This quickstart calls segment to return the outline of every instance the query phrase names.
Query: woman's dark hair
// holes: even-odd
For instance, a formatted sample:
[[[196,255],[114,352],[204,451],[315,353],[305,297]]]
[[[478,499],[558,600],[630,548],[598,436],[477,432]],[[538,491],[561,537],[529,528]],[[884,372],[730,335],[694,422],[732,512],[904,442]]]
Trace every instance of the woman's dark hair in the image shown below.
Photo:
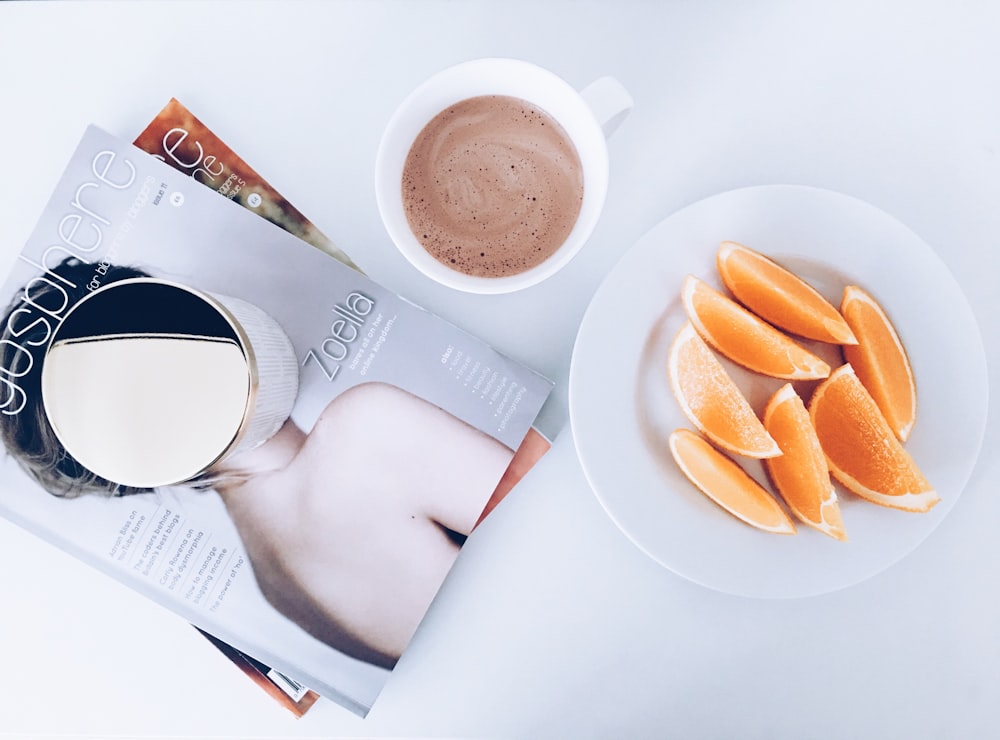
[[[62,446],[49,423],[42,404],[41,379],[45,350],[54,328],[44,321],[36,321],[24,329],[13,317],[17,311],[26,312],[30,309],[28,291],[20,290],[4,313],[0,338],[0,366],[17,379],[17,384],[24,393],[23,406],[16,414],[4,409],[0,416],[0,438],[7,450],[30,476],[49,492],[57,496],[74,497],[86,492],[102,492],[109,495],[121,495],[151,490],[120,485],[102,478],[83,467]],[[58,288],[53,281],[37,280],[31,284],[30,299],[33,304],[43,306],[68,300],[64,308],[69,309],[90,292],[88,287],[98,275],[102,285],[133,277],[142,277],[149,274],[135,268],[85,262],[75,258],[67,258],[49,271],[61,279]],[[21,347],[35,347],[34,357],[27,356]],[[27,371],[22,370],[25,363],[30,363]]]

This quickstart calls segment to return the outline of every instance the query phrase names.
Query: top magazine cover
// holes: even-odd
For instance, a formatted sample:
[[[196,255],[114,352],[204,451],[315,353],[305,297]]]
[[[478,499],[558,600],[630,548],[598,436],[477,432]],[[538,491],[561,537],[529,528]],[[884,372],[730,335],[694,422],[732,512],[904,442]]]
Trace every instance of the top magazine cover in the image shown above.
[[[167,606],[201,629],[363,715],[369,710],[467,538],[487,509],[511,484],[509,470],[551,389],[550,382],[459,329],[375,284],[329,250],[316,249],[285,228],[255,214],[253,185],[240,188],[248,206],[221,197],[191,176],[95,127],[89,127],[3,289],[0,383],[0,430],[7,453],[0,464],[0,513]],[[251,303],[272,318],[289,337],[298,365],[298,393],[289,419],[260,446],[225,457],[195,481],[144,490],[93,477],[59,445],[47,423],[39,382],[48,343],[68,312],[85,296],[125,276],[148,276]]]

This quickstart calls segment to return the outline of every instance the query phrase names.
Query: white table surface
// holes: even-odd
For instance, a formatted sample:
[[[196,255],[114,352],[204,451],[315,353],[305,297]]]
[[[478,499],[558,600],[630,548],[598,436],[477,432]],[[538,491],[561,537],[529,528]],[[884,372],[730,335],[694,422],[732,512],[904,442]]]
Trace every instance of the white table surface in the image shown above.
[[[1000,3],[980,2],[406,2],[222,2],[0,3],[0,267],[5,271],[24,242],[86,123],[131,138],[172,95],[180,98],[379,281],[478,333],[557,380],[555,412],[567,419],[567,381],[576,329],[593,292],[624,251],[664,217],[688,203],[733,187],[777,183],[816,185],[862,198],[902,221],[934,247],[969,297],[985,342],[993,393],[983,453],[959,505],[911,556],[869,580],[839,592],[801,600],[756,600],[724,595],[684,580],[646,558],[609,520],[585,481],[568,424],[549,454],[471,541],[378,702],[365,721],[324,700],[298,721],[263,695],[179,618],[5,522],[0,522],[0,736],[436,737],[919,738],[995,737],[1000,676],[1000,498],[997,494],[1000,378],[1000,256]],[[395,252],[380,223],[373,191],[373,163],[381,129],[400,99],[426,76],[454,62],[491,54],[541,63],[579,87],[610,73],[631,89],[636,109],[610,142],[612,173],[606,212],[585,251],[555,279],[513,296],[479,297],[451,292],[421,277]]]

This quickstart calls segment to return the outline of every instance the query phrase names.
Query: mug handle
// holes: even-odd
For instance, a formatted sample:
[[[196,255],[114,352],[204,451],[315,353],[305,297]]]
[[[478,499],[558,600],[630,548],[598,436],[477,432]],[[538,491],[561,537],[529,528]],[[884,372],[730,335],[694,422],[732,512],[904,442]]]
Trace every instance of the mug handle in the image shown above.
[[[581,95],[594,114],[603,131],[606,138],[610,137],[627,117],[633,106],[633,99],[623,85],[614,78],[609,76],[605,76],[595,80],[581,91]]]

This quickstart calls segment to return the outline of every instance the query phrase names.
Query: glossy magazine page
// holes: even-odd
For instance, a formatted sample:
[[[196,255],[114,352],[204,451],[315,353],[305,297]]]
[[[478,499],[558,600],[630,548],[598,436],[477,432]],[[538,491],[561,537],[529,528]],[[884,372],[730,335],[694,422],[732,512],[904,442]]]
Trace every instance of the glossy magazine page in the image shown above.
[[[458,553],[497,488],[550,391],[552,383],[443,320],[388,292],[350,267],[139,149],[91,126],[86,133],[3,290],[3,364],[0,368],[0,418],[7,455],[1,469],[0,512],[168,607],[208,633],[361,714],[367,713]],[[225,459],[198,485],[179,484],[116,496],[75,484],[80,467],[53,443],[39,396],[47,343],[67,313],[83,296],[112,282],[122,265],[135,272],[250,303],[269,315],[289,337],[298,365],[298,392],[290,419],[263,445]],[[169,430],[176,440],[193,430]],[[103,399],[88,398],[96,413]]]
[[[349,256],[237,154],[219,137],[177,99],[171,99],[134,141],[136,146],[197,181],[352,267],[357,267]]]

